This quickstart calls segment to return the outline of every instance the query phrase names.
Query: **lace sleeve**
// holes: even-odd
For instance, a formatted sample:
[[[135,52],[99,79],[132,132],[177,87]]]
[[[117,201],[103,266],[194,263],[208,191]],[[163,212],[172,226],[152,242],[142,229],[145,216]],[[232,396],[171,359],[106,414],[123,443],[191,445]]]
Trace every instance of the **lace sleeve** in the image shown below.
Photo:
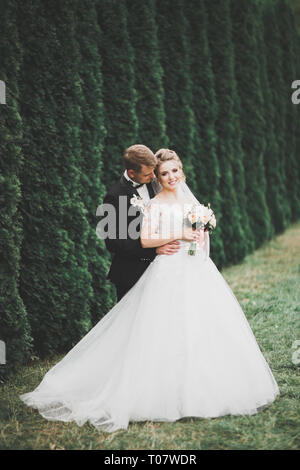
[[[144,213],[141,233],[141,237],[145,239],[145,238],[149,239],[158,238],[160,230],[160,213],[159,204],[149,204],[145,209]]]

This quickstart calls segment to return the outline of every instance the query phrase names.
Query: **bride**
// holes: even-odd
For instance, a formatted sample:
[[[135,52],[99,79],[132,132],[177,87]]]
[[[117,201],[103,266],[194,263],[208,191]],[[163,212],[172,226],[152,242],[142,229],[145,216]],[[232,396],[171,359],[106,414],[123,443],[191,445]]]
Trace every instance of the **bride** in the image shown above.
[[[213,418],[230,414],[234,415],[253,414],[274,401],[279,392],[279,388],[240,306],[232,291],[209,256],[209,232],[182,230],[184,211],[194,205],[197,201],[186,184],[180,159],[175,152],[167,151],[157,152],[158,162],[156,173],[161,190],[145,209],[141,234],[141,242],[144,247],[156,247],[180,238],[180,250],[171,256],[158,255],[134,286],[62,360],[46,373],[42,381],[34,391],[21,395],[21,399],[29,406],[37,408],[42,416],[48,420],[75,421],[79,425],[89,422],[100,430],[111,432],[128,427],[130,421],[175,421],[184,417]],[[189,244],[195,239],[198,245],[195,257],[188,254]]]

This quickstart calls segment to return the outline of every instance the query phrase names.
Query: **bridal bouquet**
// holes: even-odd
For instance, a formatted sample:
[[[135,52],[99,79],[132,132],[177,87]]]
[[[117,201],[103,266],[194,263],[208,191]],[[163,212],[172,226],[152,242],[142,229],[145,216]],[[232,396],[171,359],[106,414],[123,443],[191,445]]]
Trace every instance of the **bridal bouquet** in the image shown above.
[[[214,213],[210,207],[210,202],[207,207],[202,204],[194,205],[191,210],[188,211],[184,218],[186,225],[191,227],[195,230],[200,228],[206,231],[212,231],[216,226],[216,218]],[[197,247],[197,242],[191,242],[188,253],[190,255],[195,255]]]

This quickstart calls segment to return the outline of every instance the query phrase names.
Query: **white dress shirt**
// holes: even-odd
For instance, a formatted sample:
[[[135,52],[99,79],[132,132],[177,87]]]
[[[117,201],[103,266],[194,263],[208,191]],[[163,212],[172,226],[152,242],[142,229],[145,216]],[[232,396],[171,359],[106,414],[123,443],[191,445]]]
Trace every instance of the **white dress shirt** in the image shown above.
[[[144,184],[138,188],[137,187],[137,191],[140,196],[145,204],[147,204],[150,200],[150,198],[147,186],[148,185]],[[140,184],[135,182],[128,176],[127,171],[128,170],[125,170],[124,175],[125,178],[133,183],[133,186],[137,186]]]

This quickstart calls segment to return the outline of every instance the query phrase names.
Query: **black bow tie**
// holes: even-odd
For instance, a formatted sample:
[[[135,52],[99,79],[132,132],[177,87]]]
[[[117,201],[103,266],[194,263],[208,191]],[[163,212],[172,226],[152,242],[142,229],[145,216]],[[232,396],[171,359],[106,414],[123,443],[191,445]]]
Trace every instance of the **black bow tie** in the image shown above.
[[[143,184],[139,184],[137,185],[132,182],[133,181],[128,180],[128,182],[135,188],[133,189],[137,189],[143,186],[145,185]]]

